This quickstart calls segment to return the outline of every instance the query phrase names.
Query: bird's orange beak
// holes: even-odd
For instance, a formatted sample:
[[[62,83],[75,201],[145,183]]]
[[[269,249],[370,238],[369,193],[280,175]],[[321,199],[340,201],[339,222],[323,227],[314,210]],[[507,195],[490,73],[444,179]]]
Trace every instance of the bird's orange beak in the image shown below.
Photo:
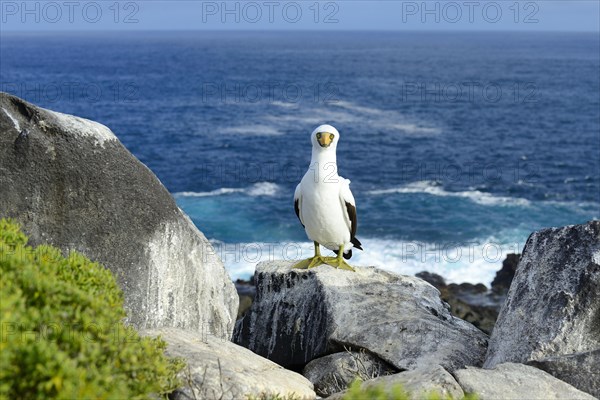
[[[315,135],[320,146],[325,148],[328,147],[333,142],[335,135],[331,133],[325,132],[320,132]]]

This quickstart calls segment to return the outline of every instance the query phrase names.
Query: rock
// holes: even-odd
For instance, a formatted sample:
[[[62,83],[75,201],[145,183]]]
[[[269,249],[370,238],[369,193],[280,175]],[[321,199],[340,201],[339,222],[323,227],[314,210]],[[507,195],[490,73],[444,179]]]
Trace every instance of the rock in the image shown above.
[[[533,233],[527,241],[505,303],[501,311],[492,335],[485,364],[486,369],[505,362],[525,362],[549,357],[598,350],[600,346],[600,221],[592,221],[585,224],[546,229]],[[575,375],[581,372],[573,371]]]
[[[545,372],[533,367],[521,364],[509,363],[503,363],[490,370],[470,367],[453,372],[455,377],[465,393],[476,393],[479,400],[520,400],[524,399],[533,400],[549,400],[553,399],[568,400],[591,400],[596,399],[588,394],[583,392]]]
[[[485,333],[489,334],[492,332],[495,321],[497,317],[498,313],[494,308],[474,304],[470,304],[458,298],[452,296],[448,296],[444,293],[441,298],[450,305],[452,314],[472,324]]]
[[[439,289],[447,286],[447,285],[444,278],[438,274],[427,271],[422,271],[414,275],[417,277],[424,280],[429,283],[435,287],[439,290]]]
[[[507,254],[507,258],[503,261],[502,268],[497,272],[495,277],[491,284],[492,291],[496,293],[502,294],[506,294],[509,289],[518,265],[520,254]]]
[[[164,328],[156,330],[147,330],[142,333],[148,336],[161,336],[167,343],[166,354],[172,357],[183,357],[188,366],[180,374],[185,385],[170,395],[171,400],[209,399],[234,400],[255,397],[265,398],[278,395],[284,398],[305,399],[312,399],[316,397],[311,382],[299,374],[285,369],[278,365],[228,341],[209,335],[202,335],[173,328]]]
[[[239,303],[238,312],[236,320],[242,318],[247,312],[250,309],[253,299],[252,297],[245,295],[239,295]]]
[[[0,216],[13,218],[21,224],[32,245],[50,243],[65,251],[78,250],[91,259],[101,263],[114,273],[124,293],[129,322],[138,328],[168,326],[211,332],[221,337],[230,337],[238,305],[234,286],[210,243],[178,207],[173,198],[153,173],[127,150],[107,127],[89,120],[42,109],[5,93],[0,94]]]
[[[481,284],[474,285],[469,283],[455,284],[451,284],[447,285],[443,277],[434,273],[423,271],[414,275],[430,283],[440,291],[442,300],[449,304],[451,313],[455,316],[469,322],[487,334],[491,333],[501,307],[505,299],[505,296],[497,293],[490,292],[485,285]]]
[[[250,308],[255,296],[256,289],[255,288],[252,280],[250,281],[239,279],[235,280],[235,287],[239,297],[239,306],[238,310],[237,319],[242,318]]]
[[[600,399],[600,350],[545,358],[540,360],[527,362],[528,364],[543,370],[583,391]]]
[[[337,269],[324,265],[308,270],[291,270],[291,262],[275,261],[259,263],[255,274],[256,298],[248,314],[236,324],[233,341],[286,367],[301,368],[313,359],[348,349],[356,351],[363,349],[401,370],[414,369],[421,365],[440,364],[450,371],[468,365],[482,365],[488,337],[470,324],[451,315],[446,305],[439,299],[439,291],[419,278],[397,275],[371,267],[361,267],[352,272]]]
[[[497,319],[501,307],[505,300],[505,295],[500,295],[490,291],[482,284],[475,285],[467,283],[461,284],[451,284],[444,288],[440,289],[442,299],[450,305],[452,314],[473,324],[487,334],[491,333]]]
[[[361,389],[365,389],[371,387],[383,387],[386,392],[392,394],[394,387],[401,385],[405,392],[409,393],[409,398],[413,400],[420,400],[425,399],[433,392],[438,393],[443,398],[463,399],[464,392],[452,375],[439,365],[435,365],[428,367],[421,367],[417,369],[380,377],[366,381],[361,384]],[[347,391],[344,391],[327,398],[331,400],[342,400]]]
[[[364,351],[346,351],[329,355],[313,360],[307,364],[303,371],[303,375],[313,383],[315,391],[319,396],[327,397],[333,394],[347,389],[352,382],[356,379],[367,380],[392,373],[398,372],[397,370],[379,358]]]

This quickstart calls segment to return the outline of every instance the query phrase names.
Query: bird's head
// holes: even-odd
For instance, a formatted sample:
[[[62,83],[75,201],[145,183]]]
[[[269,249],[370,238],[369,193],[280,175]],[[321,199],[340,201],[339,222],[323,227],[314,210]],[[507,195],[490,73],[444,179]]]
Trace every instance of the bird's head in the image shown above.
[[[313,149],[318,150],[328,150],[335,151],[337,144],[339,140],[339,133],[336,128],[330,125],[325,124],[321,125],[314,130],[311,135],[311,140]]]

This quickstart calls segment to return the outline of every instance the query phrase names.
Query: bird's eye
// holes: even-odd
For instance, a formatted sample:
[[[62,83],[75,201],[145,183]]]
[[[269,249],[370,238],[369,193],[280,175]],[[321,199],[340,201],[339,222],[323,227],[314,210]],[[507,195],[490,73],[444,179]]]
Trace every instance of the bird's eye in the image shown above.
[[[330,140],[333,140],[334,138],[334,134],[330,134]]]
[[[319,140],[321,137],[321,133],[317,133],[316,136]]]

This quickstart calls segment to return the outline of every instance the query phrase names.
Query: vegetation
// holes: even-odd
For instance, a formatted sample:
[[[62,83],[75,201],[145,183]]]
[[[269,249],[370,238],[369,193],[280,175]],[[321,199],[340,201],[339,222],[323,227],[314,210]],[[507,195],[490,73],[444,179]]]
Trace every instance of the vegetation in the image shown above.
[[[167,358],[164,354],[165,343],[161,339],[143,338],[131,327],[124,324],[123,296],[111,272],[78,252],[72,252],[64,258],[59,249],[44,244],[35,248],[27,246],[28,239],[11,220],[0,219],[0,316],[1,320],[0,343],[0,399],[76,399],[84,398],[103,399],[139,399],[153,397],[157,394],[164,396],[179,385],[177,374],[184,366],[181,360]]]
[[[402,385],[398,384],[391,387],[387,387],[382,385],[364,385],[363,387],[361,380],[355,380],[343,397],[343,400],[410,400],[416,398],[405,390]],[[422,400],[458,400],[451,397],[442,395],[436,392],[432,392],[422,396]],[[472,394],[468,394],[459,400],[477,400],[477,396]]]

